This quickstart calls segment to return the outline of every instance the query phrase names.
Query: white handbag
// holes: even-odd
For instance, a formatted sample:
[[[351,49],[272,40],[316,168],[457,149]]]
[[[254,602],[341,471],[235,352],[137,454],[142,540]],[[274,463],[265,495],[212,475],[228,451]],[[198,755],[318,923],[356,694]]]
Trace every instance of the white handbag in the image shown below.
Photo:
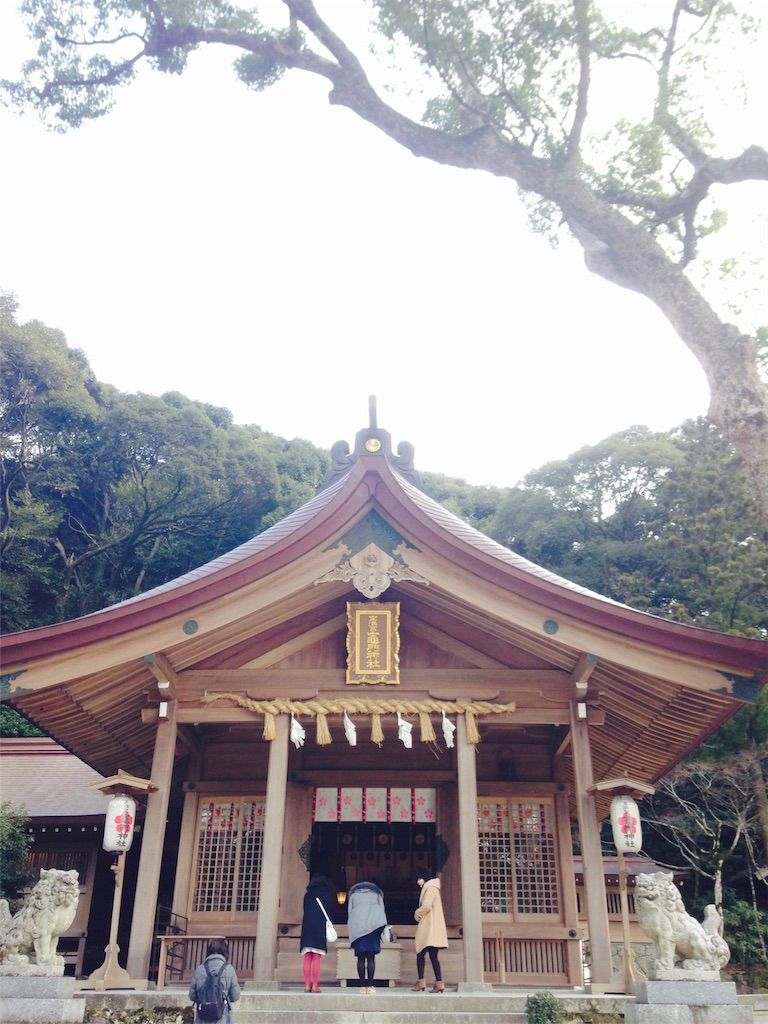
[[[326,938],[327,942],[335,942],[338,938],[338,934],[327,913],[320,899],[316,896],[316,900],[326,920]]]

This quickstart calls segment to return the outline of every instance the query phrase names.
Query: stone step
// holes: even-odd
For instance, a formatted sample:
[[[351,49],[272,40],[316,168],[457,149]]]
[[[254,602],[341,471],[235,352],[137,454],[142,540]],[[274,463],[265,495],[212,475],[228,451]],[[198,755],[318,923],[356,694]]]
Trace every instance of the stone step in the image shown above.
[[[304,1024],[446,1024],[446,1011],[428,1011],[385,1010],[367,1006],[365,1009],[325,1010],[320,1009],[288,1010],[237,1011],[237,1024],[292,1024],[299,1019]],[[491,1012],[477,1014],[456,1012],[448,1015],[449,1024],[526,1024],[527,1015],[523,1013]]]
[[[83,1001],[78,999],[46,999],[7,997],[0,998],[0,1024],[79,1024],[83,1021],[84,1009]]]
[[[302,986],[254,989],[247,986],[234,1009],[236,1024],[290,1024],[301,1019],[302,1024],[526,1024],[525,1004],[527,998],[534,990],[482,989],[446,989],[444,994],[412,993],[409,986],[378,988],[372,996],[353,989],[321,984],[321,994],[307,994]],[[107,993],[110,1006],[134,1012],[153,1007],[189,1007],[185,989],[174,987],[159,991]],[[572,1012],[584,1007],[590,1011],[615,1012],[624,1007],[624,997],[592,996],[565,990],[556,992],[564,1007]],[[104,1002],[104,993],[82,992],[90,1008],[96,1008]]]
[[[0,1024],[80,1024],[83,1019],[85,1007],[83,999],[73,998],[75,991],[74,979],[57,976],[44,976],[31,974],[34,968],[26,967],[30,973],[12,975],[9,971],[16,969],[11,965],[3,965],[0,975]]]

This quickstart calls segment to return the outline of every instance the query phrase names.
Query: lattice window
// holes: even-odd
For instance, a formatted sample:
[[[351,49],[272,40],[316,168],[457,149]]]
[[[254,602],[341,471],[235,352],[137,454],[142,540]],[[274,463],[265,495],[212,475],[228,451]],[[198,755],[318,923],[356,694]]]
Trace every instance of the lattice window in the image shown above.
[[[481,909],[487,913],[507,913],[510,909],[509,902],[511,893],[512,863],[510,844],[508,808],[506,802],[484,802],[478,804],[478,838],[479,842]]]
[[[557,914],[559,910],[557,875],[557,862],[552,819],[552,806],[542,803],[521,803],[510,805],[515,866],[517,911],[521,913],[546,914]]]
[[[478,840],[479,848],[481,909],[485,913],[542,914],[551,915],[559,913],[559,902],[556,851],[553,828],[553,809],[546,803],[497,800],[478,802]]]
[[[197,857],[197,872],[192,910],[196,912],[253,912],[257,910],[263,843],[264,800],[212,800],[201,802],[199,809],[199,823]]]

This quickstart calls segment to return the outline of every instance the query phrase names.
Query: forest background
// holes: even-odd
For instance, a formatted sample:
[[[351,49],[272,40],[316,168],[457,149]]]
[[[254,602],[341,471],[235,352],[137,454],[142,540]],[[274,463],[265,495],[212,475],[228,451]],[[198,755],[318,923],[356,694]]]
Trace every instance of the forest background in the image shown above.
[[[87,614],[170,580],[224,553],[280,520],[313,496],[330,464],[329,453],[302,439],[284,439],[257,425],[237,425],[228,409],[190,400],[180,393],[126,394],[96,379],[83,353],[69,347],[63,333],[38,322],[19,322],[13,296],[0,295],[0,550],[3,572],[3,631],[22,630]],[[530,473],[515,487],[474,486],[444,475],[421,472],[425,490],[459,517],[534,562],[606,596],[655,615],[744,636],[768,636],[768,537],[748,474],[719,429],[702,418],[661,434],[636,425]],[[768,983],[768,797],[768,703],[765,689],[760,704],[743,708],[660,785],[642,811],[649,826],[645,849],[662,863],[690,869],[686,898],[694,913],[713,900],[723,907],[734,961],[748,968],[752,981]],[[34,728],[5,706],[1,708],[0,729],[4,735],[34,735]],[[9,861],[20,856],[10,839],[20,823],[10,814],[3,825]],[[8,867],[4,873],[8,889],[22,878]]]

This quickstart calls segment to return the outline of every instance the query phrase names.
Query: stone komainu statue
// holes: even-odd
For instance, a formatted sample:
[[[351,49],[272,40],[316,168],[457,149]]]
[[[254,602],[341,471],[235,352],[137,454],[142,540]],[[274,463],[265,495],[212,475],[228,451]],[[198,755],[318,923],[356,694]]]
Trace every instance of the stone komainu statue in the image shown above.
[[[713,905],[706,907],[704,925],[698,922],[686,912],[681,896],[670,875],[663,872],[650,874],[637,874],[635,900],[639,924],[652,940],[655,945],[653,971],[681,968],[685,971],[707,970],[718,971],[730,960],[729,948],[719,933],[721,917]]]
[[[0,963],[11,964],[29,964],[29,953],[34,952],[36,964],[63,968],[63,958],[58,956],[56,952],[59,936],[66,932],[74,920],[79,899],[78,871],[74,870],[40,869],[40,879],[28,894],[22,907],[13,917],[10,913],[8,902],[0,899]]]

